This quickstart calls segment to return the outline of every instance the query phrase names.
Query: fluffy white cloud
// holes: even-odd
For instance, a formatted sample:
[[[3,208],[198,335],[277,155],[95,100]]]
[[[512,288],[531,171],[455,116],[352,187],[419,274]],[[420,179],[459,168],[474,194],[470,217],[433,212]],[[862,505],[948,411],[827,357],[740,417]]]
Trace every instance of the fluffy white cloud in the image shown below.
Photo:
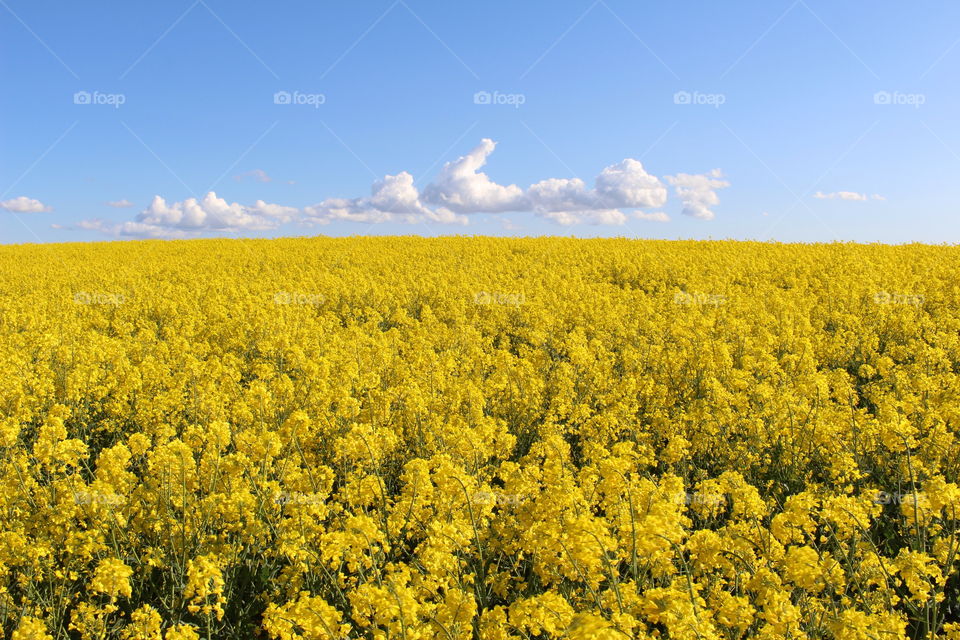
[[[585,210],[603,208],[596,193],[587,190],[584,182],[578,178],[548,178],[532,185],[526,190],[526,207],[538,213]]]
[[[633,159],[626,159],[619,163],[606,167],[596,179],[596,193],[605,205],[612,208],[646,208],[663,206],[667,199],[667,189],[658,178],[647,173],[640,161]]]
[[[818,191],[812,195],[817,199],[837,199],[851,201],[864,201],[868,200],[868,196],[866,194],[848,191],[842,191],[826,193]],[[875,196],[875,199],[882,199],[882,197]]]
[[[492,181],[486,174],[478,171],[486,164],[486,159],[495,149],[496,143],[486,137],[481,143],[466,155],[444,165],[435,181],[424,189],[423,197],[425,202],[443,207],[457,213],[471,213],[482,212],[491,213],[522,210],[523,206],[523,191],[515,185],[503,186]]]
[[[113,225],[97,219],[83,221],[76,226],[81,229],[97,230],[114,235],[137,237],[188,237],[211,231],[221,231],[228,232],[272,229],[293,219],[298,213],[297,209],[257,200],[251,207],[235,203],[228,203],[211,191],[200,200],[189,198],[181,202],[168,203],[157,194],[148,207],[139,213],[134,221]]]
[[[238,203],[228,203],[211,191],[206,194],[202,200],[191,198],[168,205],[162,197],[156,195],[149,206],[137,216],[137,222],[160,227],[180,229],[185,231],[204,230],[217,230],[228,231],[272,229],[282,223],[290,221],[297,212],[295,208],[266,203],[262,200],[257,200],[253,206],[245,206]]]
[[[596,224],[623,224],[627,219],[621,208],[661,207],[667,199],[667,190],[658,178],[647,173],[639,160],[627,159],[605,168],[596,179],[594,189],[588,189],[583,181],[577,178],[549,178],[534,184],[524,190],[515,185],[506,186],[495,183],[484,173],[480,172],[496,145],[491,139],[483,139],[480,144],[467,154],[445,165],[435,181],[424,189],[423,200],[429,204],[440,205],[456,213],[496,213],[510,211],[531,211],[558,224],[569,225],[585,221]]]
[[[659,179],[647,173],[639,160],[626,159],[619,163],[608,166],[596,177],[594,189],[588,190],[581,179],[550,178],[531,185],[526,192],[525,205],[540,216],[562,225],[584,223],[623,225],[628,217],[619,209],[659,207],[667,201],[667,190]],[[661,214],[634,215],[639,219],[664,220],[667,216]]]
[[[658,222],[669,222],[670,218],[665,212],[646,212],[638,211],[633,213],[633,216],[639,219]]]
[[[106,204],[109,206],[116,208],[124,208],[133,207],[134,203],[126,199],[115,201],[108,201]]]
[[[563,211],[550,211],[538,212],[538,215],[546,219],[561,225],[568,226],[585,222],[597,225],[603,224],[608,225],[623,225],[627,220],[626,214],[616,209],[583,209],[585,210]]]
[[[162,238],[166,239],[183,238],[188,238],[195,235],[182,230],[132,221],[116,224],[100,219],[90,219],[81,221],[71,228],[75,229],[93,231],[98,231],[108,235],[137,238]]]
[[[710,208],[720,203],[715,190],[730,186],[729,182],[722,180],[722,173],[718,168],[704,174],[692,174],[680,173],[674,176],[666,176],[665,178],[674,188],[677,195],[683,203],[682,213],[702,220],[711,220],[716,216]]]
[[[480,170],[496,147],[492,140],[484,139],[466,155],[444,165],[436,179],[419,193],[410,174],[404,172],[395,176],[388,176],[374,184],[371,196],[351,199],[331,198],[304,210],[305,220],[323,224],[336,220],[360,222],[417,222],[422,220],[466,224],[468,214],[530,211],[543,218],[561,225],[571,225],[580,223],[622,225],[629,219],[621,209],[660,207],[667,201],[667,189],[659,179],[647,173],[640,161],[631,158],[607,167],[596,177],[594,189],[589,189],[579,178],[549,178],[536,183],[524,190],[514,185],[505,186],[496,183]],[[634,217],[645,220],[665,221],[670,219],[661,212],[646,214],[641,212]]]
[[[0,209],[4,209],[16,213],[36,213],[53,211],[52,207],[46,205],[38,200],[23,196],[0,202]]]
[[[366,223],[398,222],[415,223],[426,220],[444,223],[466,223],[466,218],[445,208],[431,209],[422,203],[412,175],[407,172],[402,172],[396,175],[388,175],[374,183],[371,189],[371,195],[367,197],[347,199],[339,198],[329,198],[315,205],[306,207],[303,212],[303,221],[309,224],[327,224],[333,221],[346,221]]]
[[[623,225],[631,218],[665,223],[671,219],[663,211],[642,211],[661,208],[667,201],[668,189],[661,180],[647,171],[639,160],[628,158],[604,168],[596,177],[592,189],[580,178],[546,178],[523,189],[515,185],[499,185],[480,170],[496,147],[492,140],[484,139],[466,155],[444,165],[433,182],[420,193],[411,174],[404,171],[375,181],[368,196],[349,198],[329,198],[301,209],[258,201],[250,206],[228,203],[211,191],[201,201],[193,198],[169,204],[159,195],[134,220],[114,225],[97,219],[84,221],[74,228],[98,230],[115,235],[143,237],[192,237],[206,232],[274,229],[281,224],[294,221],[306,225],[323,225],[338,221],[362,223],[418,223],[467,224],[470,214],[516,212],[528,212],[561,225],[585,223],[601,225]],[[710,208],[719,202],[715,190],[729,186],[718,169],[705,174],[695,175],[681,173],[665,178],[683,201],[683,213],[702,219],[712,219],[714,215]],[[271,179],[260,169],[236,177],[248,176],[264,182]],[[129,206],[126,200],[108,204],[115,206]]]

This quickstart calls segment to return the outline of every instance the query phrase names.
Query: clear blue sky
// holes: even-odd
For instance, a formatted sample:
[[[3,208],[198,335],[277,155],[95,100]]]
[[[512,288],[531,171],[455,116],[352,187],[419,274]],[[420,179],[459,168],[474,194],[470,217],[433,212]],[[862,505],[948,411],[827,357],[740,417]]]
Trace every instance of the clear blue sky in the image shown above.
[[[960,4],[940,2],[781,0],[640,3],[626,0],[431,2],[425,0],[256,2],[216,0],[159,2],[0,0],[0,67],[6,88],[0,100],[0,243],[53,242],[155,237],[389,234],[595,235],[667,238],[747,238],[791,241],[959,242],[960,158]]]

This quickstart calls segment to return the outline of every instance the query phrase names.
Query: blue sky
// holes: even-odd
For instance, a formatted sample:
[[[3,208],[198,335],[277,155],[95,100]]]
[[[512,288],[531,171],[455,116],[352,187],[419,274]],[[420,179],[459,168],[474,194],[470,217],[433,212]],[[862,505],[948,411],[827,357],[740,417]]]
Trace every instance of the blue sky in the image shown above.
[[[417,0],[348,2],[181,0],[157,3],[0,0],[0,67],[7,89],[0,98],[0,243],[56,242],[165,237],[408,234],[569,235],[805,241],[958,242],[960,91],[960,3],[830,2],[819,0],[640,3],[623,0],[444,2]]]

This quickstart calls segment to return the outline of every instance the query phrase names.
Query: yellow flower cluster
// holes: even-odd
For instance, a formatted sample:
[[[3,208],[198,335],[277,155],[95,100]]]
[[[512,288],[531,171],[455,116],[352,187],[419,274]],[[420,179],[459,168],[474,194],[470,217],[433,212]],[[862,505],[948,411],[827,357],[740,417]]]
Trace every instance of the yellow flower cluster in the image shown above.
[[[45,639],[195,640],[205,638],[438,640],[627,639],[722,640],[800,638],[843,640],[960,639],[960,255],[952,247],[458,237],[226,240],[0,247],[0,607],[0,638]]]

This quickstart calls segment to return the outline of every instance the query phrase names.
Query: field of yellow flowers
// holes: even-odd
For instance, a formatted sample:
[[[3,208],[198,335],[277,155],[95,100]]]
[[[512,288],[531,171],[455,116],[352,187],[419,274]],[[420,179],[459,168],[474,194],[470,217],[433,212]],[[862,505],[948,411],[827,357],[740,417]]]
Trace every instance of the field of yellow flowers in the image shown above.
[[[832,638],[837,640],[960,639],[960,486],[960,252],[949,246],[815,245],[614,240],[360,237],[335,239],[161,241],[0,247],[0,632],[9,639],[346,639],[435,640]]]

